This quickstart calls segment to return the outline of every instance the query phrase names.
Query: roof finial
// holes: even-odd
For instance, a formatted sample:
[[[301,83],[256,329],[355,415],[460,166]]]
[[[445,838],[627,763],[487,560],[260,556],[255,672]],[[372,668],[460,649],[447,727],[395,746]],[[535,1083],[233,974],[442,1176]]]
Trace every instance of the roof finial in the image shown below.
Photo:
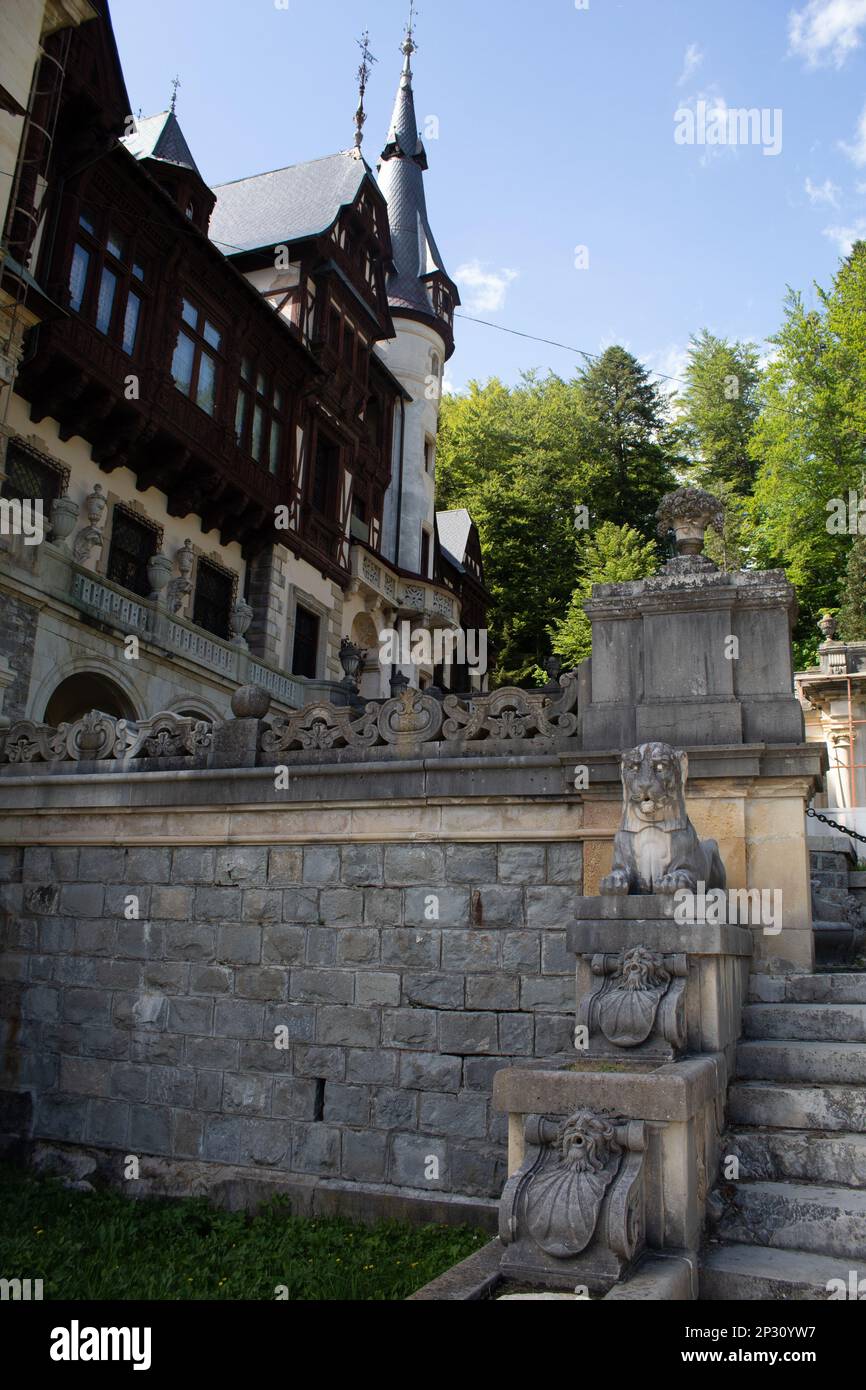
[[[417,17],[415,9],[415,0],[410,0],[410,11],[403,42],[400,49],[405,54],[403,72],[411,78],[411,55],[417,51],[417,45],[414,40],[414,28]]]
[[[176,109],[177,93],[178,90],[182,84],[177,74],[171,84],[173,89],[173,93],[170,108],[172,114],[174,114]]]
[[[371,65],[377,61],[369,49],[369,31],[365,30],[364,34],[357,42],[362,52],[362,63],[358,71],[359,87],[359,103],[355,115],[356,130],[354,140],[356,152],[359,158],[363,139],[363,127],[367,119],[364,104],[367,83],[371,70]]]

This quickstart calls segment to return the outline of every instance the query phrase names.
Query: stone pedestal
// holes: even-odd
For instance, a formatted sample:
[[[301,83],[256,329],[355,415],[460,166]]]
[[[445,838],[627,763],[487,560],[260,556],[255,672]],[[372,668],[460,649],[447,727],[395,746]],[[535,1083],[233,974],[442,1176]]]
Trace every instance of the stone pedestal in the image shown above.
[[[745,925],[706,923],[680,924],[674,919],[675,903],[669,895],[581,898],[575,904],[576,921],[568,928],[567,947],[576,954],[576,1047],[584,1057],[640,1057],[665,1061],[689,1053],[723,1051],[731,1062],[732,1051],[740,1032],[741,1008],[747,993],[752,936]]]
[[[562,1288],[584,1283],[592,1295],[605,1294],[647,1249],[694,1256],[700,1243],[707,1193],[714,1183],[718,1165],[728,1073],[723,1054],[717,1053],[663,1064],[580,1061],[560,1056],[541,1068],[537,1063],[498,1072],[494,1082],[494,1106],[509,1115],[509,1177],[500,1208],[500,1238],[505,1246],[500,1270],[504,1276]],[[540,1247],[528,1219],[527,1188],[545,1180],[545,1164],[540,1160],[538,1139],[562,1130],[570,1118],[588,1112],[607,1118],[619,1142],[619,1167],[598,1210],[593,1236],[583,1251],[563,1259]],[[561,1184],[565,1189],[568,1176],[560,1162]]]
[[[752,935],[746,924],[706,921],[720,913],[721,898],[688,900],[695,922],[678,921],[686,904],[674,895],[638,894],[577,899],[566,942],[577,957],[575,1053],[500,1071],[494,1081],[494,1105],[509,1115],[509,1177],[500,1206],[503,1277],[561,1288],[584,1284],[593,1296],[606,1295],[648,1249],[696,1257],[704,1222],[706,1197],[716,1178],[726,1093],[748,985]]]

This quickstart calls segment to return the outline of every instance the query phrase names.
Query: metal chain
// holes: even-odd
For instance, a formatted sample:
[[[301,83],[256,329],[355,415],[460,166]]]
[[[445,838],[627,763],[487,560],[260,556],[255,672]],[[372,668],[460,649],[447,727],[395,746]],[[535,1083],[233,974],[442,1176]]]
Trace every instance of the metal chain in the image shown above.
[[[815,810],[810,805],[806,811],[807,817],[811,817],[818,820],[832,828],[841,832],[849,837],[860,841],[866,843],[866,836],[844,826]]]

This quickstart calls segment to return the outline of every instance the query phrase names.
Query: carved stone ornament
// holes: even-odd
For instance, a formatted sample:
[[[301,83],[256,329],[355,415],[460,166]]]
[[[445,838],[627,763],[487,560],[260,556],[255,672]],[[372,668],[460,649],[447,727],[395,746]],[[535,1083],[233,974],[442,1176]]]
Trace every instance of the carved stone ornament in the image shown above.
[[[663,537],[672,529],[676,536],[678,555],[683,556],[698,556],[703,549],[705,533],[709,526],[721,533],[724,521],[724,509],[719,499],[703,489],[684,487],[664,496],[657,512],[658,532]]]
[[[680,890],[695,892],[700,881],[707,890],[726,887],[726,872],[715,840],[700,841],[687,813],[684,793],[688,770],[688,755],[662,742],[651,742],[624,752],[621,758],[621,777],[623,789],[623,809],[620,827],[615,837],[611,872],[602,879],[601,894],[672,894]]]
[[[169,583],[173,566],[171,559],[158,550],[147,560],[147,576],[151,591],[150,596],[151,600],[159,600],[163,591]]]
[[[637,946],[618,953],[598,954],[592,957],[591,970],[596,979],[594,986],[578,1003],[576,1021],[588,1029],[591,1051],[593,1037],[599,1034],[616,1048],[635,1048],[656,1037],[678,1052],[686,1045],[685,986],[688,969],[686,954],[662,955],[641,946]]]
[[[56,727],[25,720],[17,721],[7,731],[0,760],[8,763],[125,760],[141,757],[189,757],[205,750],[211,744],[212,728],[210,722],[177,716],[170,712],[160,713],[145,721],[120,720],[92,710],[79,720]]]
[[[254,611],[252,607],[243,600],[239,600],[232,608],[229,615],[229,624],[232,640],[234,644],[243,648],[247,646],[245,636],[252,622]]]
[[[507,1181],[500,1204],[499,1237],[506,1250],[502,1266],[513,1274],[554,1276],[566,1261],[565,1278],[573,1278],[582,1260],[588,1270],[613,1277],[639,1253],[644,1241],[644,1164],[645,1134],[643,1122],[618,1119],[590,1109],[580,1109],[564,1120],[534,1115],[525,1119],[525,1157],[520,1169]]]
[[[238,719],[252,719],[261,720],[267,715],[271,702],[271,694],[265,687],[255,684],[248,684],[240,687],[234,691],[231,700],[231,707],[234,717]]]
[[[558,699],[540,692],[506,688],[489,695],[465,699],[450,694],[444,701],[410,686],[400,673],[391,678],[392,697],[382,702],[371,701],[361,708],[338,707],[324,701],[273,721],[262,737],[261,748],[265,754],[285,753],[294,749],[328,750],[349,747],[360,749],[398,744],[407,746],[435,742],[453,743],[456,752],[468,741],[537,739],[547,744],[573,736],[577,728],[577,675],[571,672],[560,679]]]
[[[96,526],[88,526],[80,530],[76,535],[73,547],[73,559],[80,564],[84,564],[90,557],[94,549],[101,550],[104,544],[104,538],[102,533]]]
[[[74,529],[79,512],[79,504],[67,496],[63,495],[55,498],[51,505],[50,519],[51,525],[51,538],[53,543],[66,549],[65,543]]]

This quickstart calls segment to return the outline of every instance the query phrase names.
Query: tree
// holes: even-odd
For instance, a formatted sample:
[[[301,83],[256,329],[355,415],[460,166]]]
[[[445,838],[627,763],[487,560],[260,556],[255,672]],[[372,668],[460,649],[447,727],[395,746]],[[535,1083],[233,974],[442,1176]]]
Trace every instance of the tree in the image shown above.
[[[612,346],[602,356],[579,374],[577,383],[580,401],[593,429],[592,447],[597,457],[604,460],[608,477],[608,494],[601,518],[635,526],[646,534],[651,534],[654,514],[662,495],[677,485],[672,471],[674,434],[671,429],[668,403],[643,366],[622,347]]]
[[[858,535],[849,552],[845,581],[841,594],[842,602],[838,620],[841,639],[845,641],[866,641],[866,537]]]
[[[752,343],[732,342],[715,336],[705,329],[690,340],[685,392],[677,400],[679,422],[693,463],[690,471],[695,484],[717,493],[722,488],[727,495],[743,495],[751,492],[758,464],[749,448],[760,410],[759,386],[761,377],[757,350]]]
[[[795,660],[798,666],[814,662],[817,643],[815,625],[821,612],[836,605],[850,549],[851,533],[845,528],[836,532],[829,523],[832,510],[848,498],[849,490],[864,492],[866,410],[858,393],[866,389],[866,344],[856,300],[866,289],[866,244],[859,242],[840,268],[829,293],[816,287],[817,306],[807,309],[800,294],[788,291],[783,327],[772,341],[776,351],[761,384],[761,412],[752,441],[753,456],[760,460],[751,508],[755,562],[765,568],[783,566],[799,594],[800,616],[795,635]]]
[[[675,484],[669,461],[667,406],[639,363],[621,349],[612,349],[569,383],[553,375],[526,374],[513,389],[496,380],[470,384],[467,395],[443,400],[437,458],[437,507],[467,507],[478,526],[485,559],[485,580],[492,595],[489,615],[492,682],[529,683],[548,655],[550,617],[564,614],[583,570],[581,555],[590,527],[606,521],[628,522],[652,535],[653,514],[663,493]]]
[[[547,628],[551,635],[553,651],[564,658],[567,665],[572,668],[591,654],[591,624],[582,607],[590,598],[594,584],[624,582],[646,577],[656,572],[659,557],[655,542],[648,542],[634,527],[604,522],[586,543],[583,559],[584,572],[574,592],[565,617]]]

